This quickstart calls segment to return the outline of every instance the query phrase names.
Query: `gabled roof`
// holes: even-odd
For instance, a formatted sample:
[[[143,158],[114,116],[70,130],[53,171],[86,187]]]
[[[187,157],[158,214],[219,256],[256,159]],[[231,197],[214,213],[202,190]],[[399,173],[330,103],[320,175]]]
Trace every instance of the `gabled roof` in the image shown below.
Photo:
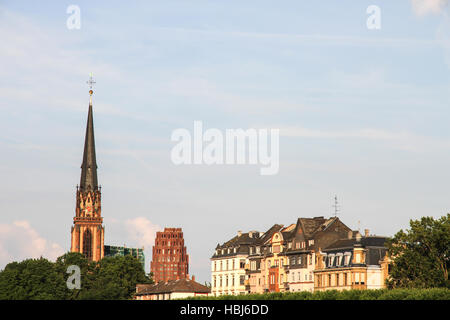
[[[207,287],[198,283],[193,280],[183,279],[173,280],[166,282],[160,282],[156,284],[148,284],[150,285],[142,284],[137,284],[137,290],[136,295],[160,294],[163,293],[185,292],[192,293],[209,293],[212,291]]]
[[[260,240],[261,244],[263,244],[270,240],[275,233],[280,231],[283,227],[283,225],[278,224],[274,224],[269,230],[264,233]]]

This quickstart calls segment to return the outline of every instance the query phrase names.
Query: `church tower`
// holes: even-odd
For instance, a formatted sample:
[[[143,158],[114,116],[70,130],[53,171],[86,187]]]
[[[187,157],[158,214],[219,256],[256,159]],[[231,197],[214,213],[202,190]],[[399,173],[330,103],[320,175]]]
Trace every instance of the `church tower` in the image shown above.
[[[94,133],[92,99],[93,90],[92,89],[93,82],[92,74],[88,83],[90,86],[90,98],[85,139],[83,158],[81,169],[81,175],[80,184],[77,188],[76,195],[76,214],[73,220],[74,224],[71,229],[71,252],[78,252],[84,254],[90,261],[98,261],[102,259],[104,255],[104,228],[102,224],[103,220],[101,213],[101,187],[98,186],[97,173]]]

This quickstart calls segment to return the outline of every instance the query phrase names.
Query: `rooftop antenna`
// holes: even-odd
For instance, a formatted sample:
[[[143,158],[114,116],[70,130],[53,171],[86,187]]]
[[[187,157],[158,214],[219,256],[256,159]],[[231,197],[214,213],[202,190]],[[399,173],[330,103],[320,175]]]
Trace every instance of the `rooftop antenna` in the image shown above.
[[[335,195],[334,200],[334,205],[332,206],[334,209],[334,215],[336,218],[340,210],[340,205],[338,204],[338,200],[337,195]]]

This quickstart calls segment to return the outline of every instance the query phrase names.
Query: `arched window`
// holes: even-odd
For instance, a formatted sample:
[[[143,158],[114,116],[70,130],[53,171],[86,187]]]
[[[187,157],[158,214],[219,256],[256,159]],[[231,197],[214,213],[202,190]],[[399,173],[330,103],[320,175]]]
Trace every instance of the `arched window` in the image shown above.
[[[90,260],[92,260],[92,237],[91,233],[89,229],[86,229],[85,233],[84,231],[83,242],[83,254]]]

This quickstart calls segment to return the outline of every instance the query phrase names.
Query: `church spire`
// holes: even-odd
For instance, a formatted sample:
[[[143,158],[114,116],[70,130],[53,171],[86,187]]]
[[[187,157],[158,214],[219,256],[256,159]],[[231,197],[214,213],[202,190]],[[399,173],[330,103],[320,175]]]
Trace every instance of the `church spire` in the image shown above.
[[[92,73],[88,82],[87,82],[90,86],[90,98],[88,115],[86,131],[83,157],[83,161],[81,167],[80,191],[95,191],[98,189],[97,170],[95,147],[94,132],[93,118],[92,101],[92,93],[93,95],[92,85],[96,83],[92,80]]]

